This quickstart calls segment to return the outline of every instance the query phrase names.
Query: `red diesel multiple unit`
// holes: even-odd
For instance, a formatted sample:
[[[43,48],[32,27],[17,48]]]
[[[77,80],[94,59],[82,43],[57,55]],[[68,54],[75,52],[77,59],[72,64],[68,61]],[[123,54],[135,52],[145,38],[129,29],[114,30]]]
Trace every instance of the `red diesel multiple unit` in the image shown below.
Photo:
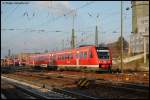
[[[111,69],[112,63],[112,59],[111,50],[110,52],[109,48],[105,47],[85,46],[81,47],[68,50],[60,51],[56,52],[52,52],[43,54],[37,54],[30,56],[27,64],[34,66],[38,66],[51,67],[53,66],[60,67],[78,67],[94,68],[99,69]]]

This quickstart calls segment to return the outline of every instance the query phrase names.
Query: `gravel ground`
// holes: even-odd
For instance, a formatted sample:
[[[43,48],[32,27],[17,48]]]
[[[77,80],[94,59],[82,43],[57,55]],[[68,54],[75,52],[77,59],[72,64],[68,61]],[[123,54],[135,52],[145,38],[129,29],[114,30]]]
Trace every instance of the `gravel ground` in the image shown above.
[[[112,98],[117,99],[122,98],[126,99],[130,98],[137,99],[148,99],[149,97],[149,95],[147,94],[140,94],[136,92],[135,93],[128,91],[129,92],[125,91],[117,90],[108,86],[110,86],[110,84],[105,84],[107,85],[103,86],[99,84],[94,85],[88,88],[83,89],[76,87],[75,81],[76,81],[83,76],[85,76],[91,78],[95,77],[98,78],[110,79],[114,81],[115,80],[120,81],[118,80],[129,82],[136,83],[136,82],[138,83],[142,81],[147,85],[149,85],[149,73],[140,73],[132,74],[132,75],[128,73],[124,74],[113,74],[107,73],[103,74],[89,73],[78,72],[62,71],[47,71],[45,72],[31,72],[33,73],[27,72],[18,72],[10,74],[4,74],[6,75],[13,78],[17,79],[21,80],[20,79],[32,84],[37,85],[38,83],[43,84],[45,84],[49,86],[59,88],[59,87],[62,88],[80,93],[80,92],[91,96],[98,97]],[[63,74],[66,75],[74,75],[80,77],[78,78],[71,78],[67,77],[67,78],[62,76]],[[51,76],[50,72],[54,74]],[[128,80],[126,79],[129,78]],[[140,75],[140,79],[139,77]]]
[[[1,91],[5,96],[7,99],[34,99],[34,97],[32,97],[27,94],[26,94],[19,90],[15,88],[16,87],[12,85],[5,81],[1,79]]]
[[[115,89],[108,86],[94,85],[96,86],[91,86],[93,87],[83,89],[75,87],[73,88],[66,88],[64,89],[74,91],[76,92],[85,94],[91,96],[95,97],[99,97],[99,98],[103,97],[107,99],[147,99],[149,98],[149,94],[148,93],[146,94],[141,94],[137,92],[134,92],[134,93],[130,91],[124,91]]]

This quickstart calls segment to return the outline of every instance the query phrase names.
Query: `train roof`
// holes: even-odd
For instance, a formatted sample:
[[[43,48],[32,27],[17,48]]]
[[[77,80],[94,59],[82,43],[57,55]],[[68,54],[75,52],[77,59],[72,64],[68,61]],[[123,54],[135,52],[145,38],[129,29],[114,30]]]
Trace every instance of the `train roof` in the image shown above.
[[[96,49],[103,50],[108,50],[110,48],[106,47],[96,47]]]
[[[73,48],[62,50],[56,51],[48,52],[48,54],[61,52],[67,52],[71,50],[76,50],[82,48],[88,48],[86,47],[91,48],[96,46],[93,45],[85,45],[87,46],[76,47],[78,48]]]
[[[92,46],[96,46],[94,45],[81,45],[77,48],[83,47]]]
[[[94,48],[92,47],[96,48],[95,47],[97,48],[95,49],[104,50],[108,50],[110,48],[106,47],[97,47],[95,45],[82,45],[76,48],[74,48],[70,49],[72,48],[63,50],[49,52],[48,53],[34,54],[30,56],[46,56],[46,55],[58,53],[63,52],[70,52],[72,50],[77,50],[87,48]]]

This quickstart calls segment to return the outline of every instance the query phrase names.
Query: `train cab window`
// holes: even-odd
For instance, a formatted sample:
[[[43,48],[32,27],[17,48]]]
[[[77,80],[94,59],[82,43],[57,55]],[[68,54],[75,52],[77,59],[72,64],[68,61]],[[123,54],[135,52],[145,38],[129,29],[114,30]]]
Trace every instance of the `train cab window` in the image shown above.
[[[84,58],[87,58],[87,52],[84,52]]]
[[[97,52],[98,58],[103,59],[109,59],[110,53],[109,55],[109,50],[105,49],[107,50],[97,50]]]

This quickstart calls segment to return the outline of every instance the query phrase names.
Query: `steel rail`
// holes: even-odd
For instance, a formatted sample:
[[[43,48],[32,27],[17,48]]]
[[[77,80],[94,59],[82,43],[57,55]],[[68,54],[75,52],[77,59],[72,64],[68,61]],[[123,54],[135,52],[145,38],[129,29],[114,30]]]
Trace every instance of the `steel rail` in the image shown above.
[[[71,95],[71,96],[76,98],[79,99],[105,99],[103,97],[99,98],[94,97],[83,94],[71,91],[62,89],[54,88],[53,89],[54,91],[62,93],[67,95]]]
[[[4,77],[1,78],[4,80],[15,87],[15,88],[20,90],[24,92],[24,93],[30,95],[28,96],[34,97],[40,99],[64,99],[62,98],[67,99],[69,99],[73,97],[62,94],[58,92],[58,93],[54,91],[48,89],[48,92],[47,93],[39,91],[38,90],[38,89],[33,88],[29,86],[27,86],[23,84],[20,83],[20,84],[16,82],[9,80]],[[38,88],[43,89],[41,87]]]

